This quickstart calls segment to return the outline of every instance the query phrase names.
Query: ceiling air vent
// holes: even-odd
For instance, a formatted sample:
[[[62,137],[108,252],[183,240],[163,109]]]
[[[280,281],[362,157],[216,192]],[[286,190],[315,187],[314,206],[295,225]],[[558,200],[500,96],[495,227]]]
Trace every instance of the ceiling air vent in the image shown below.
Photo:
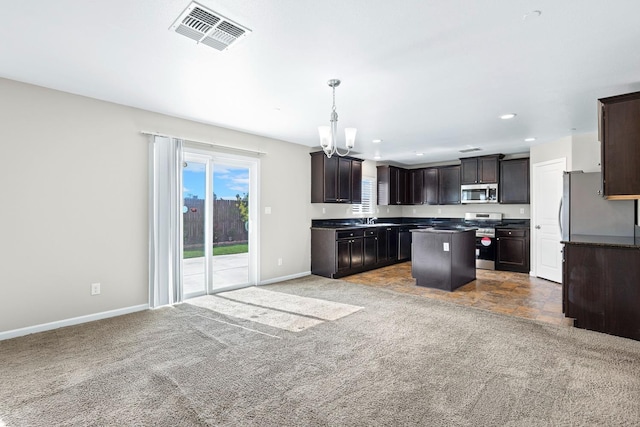
[[[217,13],[207,9],[196,2],[192,2],[178,18],[173,24],[170,29],[191,39],[220,51],[225,50],[242,38],[251,33],[251,30],[236,23],[228,19]]]

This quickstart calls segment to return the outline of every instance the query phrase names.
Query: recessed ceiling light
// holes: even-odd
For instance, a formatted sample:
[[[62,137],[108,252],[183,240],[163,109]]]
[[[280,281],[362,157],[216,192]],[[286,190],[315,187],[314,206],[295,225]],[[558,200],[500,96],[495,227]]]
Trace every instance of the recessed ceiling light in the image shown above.
[[[506,120],[514,118],[518,114],[512,113],[506,113],[508,114],[504,114],[498,117],[501,119]]]
[[[373,139],[372,142],[375,143],[381,143],[382,141],[382,139]]]
[[[416,155],[417,156],[422,156],[425,154],[421,152],[417,152]]]
[[[380,160],[381,158],[381,156],[377,155],[378,156],[374,156],[374,160]]]
[[[530,137],[523,140],[526,142],[532,142],[536,140],[536,138],[532,137]]]

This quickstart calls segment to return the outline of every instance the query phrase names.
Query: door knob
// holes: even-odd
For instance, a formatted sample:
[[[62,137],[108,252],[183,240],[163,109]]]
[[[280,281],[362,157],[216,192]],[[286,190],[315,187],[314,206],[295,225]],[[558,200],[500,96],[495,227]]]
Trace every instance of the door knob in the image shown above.
[[[534,227],[537,229],[541,229],[541,227],[542,226],[538,225]]]

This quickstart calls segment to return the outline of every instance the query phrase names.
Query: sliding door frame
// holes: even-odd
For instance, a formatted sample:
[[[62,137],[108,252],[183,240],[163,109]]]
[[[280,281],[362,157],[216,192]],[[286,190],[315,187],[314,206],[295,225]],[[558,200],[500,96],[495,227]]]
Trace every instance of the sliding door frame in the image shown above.
[[[258,178],[260,173],[260,159],[256,157],[239,155],[211,149],[184,147],[183,154],[185,159],[206,163],[205,208],[205,273],[206,293],[209,294],[256,285],[260,283],[259,273],[260,269],[259,242],[260,219],[259,210],[260,191]],[[213,176],[215,163],[221,163],[233,166],[246,167],[249,171],[249,196],[248,201],[249,205],[248,234],[248,282],[244,284],[236,284],[223,287],[214,286],[213,279],[213,258],[212,253],[213,231]]]

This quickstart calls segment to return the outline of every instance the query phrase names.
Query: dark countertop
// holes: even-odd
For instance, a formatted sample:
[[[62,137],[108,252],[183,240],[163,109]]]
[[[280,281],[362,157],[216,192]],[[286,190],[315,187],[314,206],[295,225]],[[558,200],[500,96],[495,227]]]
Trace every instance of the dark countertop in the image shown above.
[[[374,224],[339,224],[329,225],[331,224],[323,225],[316,225],[311,227],[311,229],[324,229],[337,230],[352,229],[375,228],[380,228],[393,226],[396,227],[400,227],[413,226],[418,227],[418,225],[405,224],[383,223],[376,223]]]
[[[529,229],[530,227],[528,223],[527,224],[521,223],[513,223],[515,224],[510,224],[496,225],[495,228],[498,229]]]
[[[640,248],[640,236],[636,237],[607,236],[591,235],[573,235],[569,241],[562,241],[563,244],[596,246],[607,247],[637,248]]]
[[[461,233],[470,231],[474,231],[478,228],[470,227],[450,227],[452,228],[444,227],[435,227],[433,228],[426,228],[414,229],[410,231],[413,233]]]
[[[466,222],[463,218],[413,218],[389,217],[387,218],[379,218],[375,224],[370,225],[362,224],[362,219],[358,218],[332,219],[312,220],[311,229],[347,229],[352,228],[356,229],[366,227],[386,227],[393,226],[415,228],[438,227],[446,228],[451,227],[483,227],[484,225]],[[497,228],[529,228],[530,219],[504,219],[499,223],[495,223],[487,224],[487,226],[493,226]]]

